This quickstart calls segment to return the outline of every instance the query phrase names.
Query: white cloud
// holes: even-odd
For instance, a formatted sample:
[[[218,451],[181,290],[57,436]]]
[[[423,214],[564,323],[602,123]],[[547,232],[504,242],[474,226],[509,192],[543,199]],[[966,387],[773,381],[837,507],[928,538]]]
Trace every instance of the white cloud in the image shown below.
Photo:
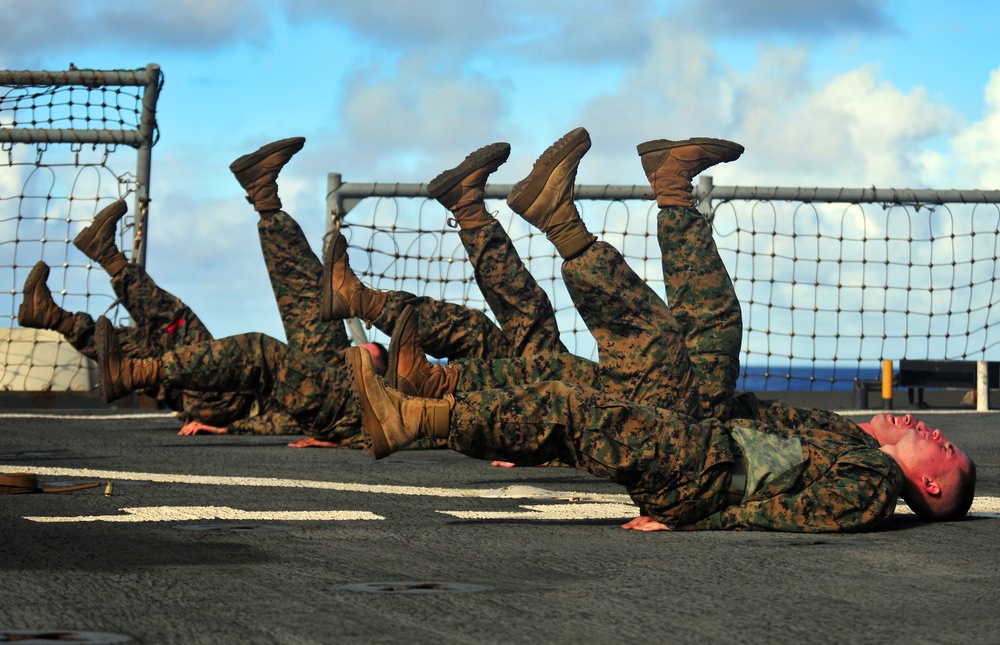
[[[327,171],[338,169],[357,181],[388,180],[426,182],[439,171],[460,161],[468,152],[484,144],[504,139],[510,129],[503,125],[510,104],[496,84],[482,75],[436,73],[433,62],[413,55],[387,71],[371,68],[355,74],[345,83],[345,96],[338,115],[339,127],[316,145],[324,151]]]
[[[1000,69],[993,71],[984,92],[986,110],[983,118],[969,126],[953,138],[951,143],[956,171],[954,188],[979,188],[993,190],[1000,189],[1000,111]]]
[[[260,41],[270,33],[264,4],[258,0],[172,0],[168,2],[150,2],[143,0],[97,0],[81,3],[58,0],[0,0],[0,23],[5,37],[0,41],[0,61],[9,68],[36,69],[42,60],[50,60],[57,52],[66,57],[66,68],[71,61],[81,68],[90,67],[87,52],[93,51],[94,46],[132,48],[140,45],[145,51],[157,47],[200,50],[216,50],[235,42]]]
[[[839,76],[809,100],[809,110],[817,115],[828,132],[836,136],[847,136],[850,158],[843,160],[849,165],[857,164],[856,181],[882,186],[924,187],[925,181],[916,162],[921,147],[925,142],[949,133],[957,126],[957,119],[951,108],[932,104],[923,88],[918,88],[906,94],[891,83],[880,78],[875,67],[867,66]]]
[[[427,0],[417,3],[406,0],[383,0],[377,3],[360,3],[349,0],[287,0],[288,15],[292,23],[328,19],[378,44],[379,48],[405,52],[438,51],[442,60],[457,56],[464,61],[479,59],[522,59],[549,65],[585,66],[636,59],[646,47],[640,26],[652,17],[652,5],[642,0],[592,0],[569,7],[565,2],[553,0],[502,0],[474,3],[463,0]]]

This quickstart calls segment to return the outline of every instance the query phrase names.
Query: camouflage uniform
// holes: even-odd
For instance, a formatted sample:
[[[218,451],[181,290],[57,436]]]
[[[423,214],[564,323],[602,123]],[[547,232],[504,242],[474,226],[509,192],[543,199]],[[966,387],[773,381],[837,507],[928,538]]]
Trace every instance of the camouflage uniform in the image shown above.
[[[351,394],[342,351],[349,345],[342,323],[323,323],[318,312],[322,266],[293,219],[281,212],[259,223],[261,245],[288,340],[287,345],[262,334],[246,334],[188,347],[181,347],[164,355],[164,384],[197,390],[238,392],[255,400],[255,414],[228,426],[229,432],[268,434],[302,433],[350,447],[361,447],[360,413]],[[452,359],[467,358],[485,360],[514,356],[517,351],[550,352],[556,365],[569,356],[558,339],[558,330],[548,298],[525,269],[503,228],[496,222],[460,235],[490,305],[497,303],[499,319],[510,327],[501,330],[483,311],[394,290],[373,325],[391,336],[398,316],[407,305],[416,306],[421,323],[418,340],[429,354]],[[416,447],[431,447],[430,441]]]
[[[340,353],[351,345],[344,324],[340,322],[323,322],[320,315],[321,283],[323,269],[321,260],[314,253],[298,223],[284,211],[258,221],[259,241],[288,344],[323,361],[338,361]]]
[[[600,389],[563,382],[546,382],[456,395],[448,447],[473,457],[509,460],[528,465],[555,459],[624,485],[643,512],[671,527],[693,525],[697,528],[760,528],[791,531],[846,531],[871,529],[891,516],[904,481],[901,469],[866,433],[838,415],[758,402],[751,395],[733,399],[741,331],[738,304],[705,222],[695,210],[672,207],[661,210],[658,224],[671,309],[628,266],[614,247],[598,241],[562,266],[565,284],[599,346]],[[790,462],[779,462],[766,448],[781,444],[792,447]],[[737,487],[732,474],[745,471],[749,483]]]
[[[498,221],[494,219],[488,224],[477,228],[460,230],[459,235],[474,270],[475,279],[490,309],[496,317],[509,343],[508,356],[515,357],[554,352],[563,353],[567,351],[561,341],[551,302],[524,265],[509,237]]]
[[[171,348],[213,340],[208,329],[185,303],[157,285],[141,266],[129,263],[124,269],[111,279],[111,284],[122,305],[131,315],[134,326],[124,326],[117,329],[118,340],[129,355],[141,358],[158,356]],[[166,407],[179,412],[185,421],[196,419],[210,425],[223,425],[247,415],[253,400],[240,394],[181,390],[161,387],[147,393]],[[94,340],[95,320],[88,314],[81,312],[73,315],[73,328],[64,338],[83,355],[96,361],[96,348]]]
[[[497,220],[483,226],[458,232],[474,272],[475,278],[487,303],[499,322],[499,327],[482,311],[401,291],[390,292],[387,304],[372,324],[390,337],[394,333],[396,319],[407,305],[418,306],[420,325],[419,339],[423,350],[433,356],[451,361],[462,359],[490,360],[550,352],[565,352],[550,301],[523,264],[509,237]]]
[[[530,466],[554,459],[623,485],[644,513],[671,527],[690,525],[700,529],[752,528],[807,532],[858,531],[872,529],[890,517],[903,486],[904,476],[895,461],[877,447],[877,442],[862,431],[849,433],[835,422],[832,428],[799,424],[787,429],[759,425],[749,421],[697,420],[677,412],[611,397],[596,389],[558,382],[545,383],[456,395],[448,447],[475,458],[507,460]],[[779,472],[751,495],[732,498],[731,475],[735,459],[730,432],[736,424],[758,432],[799,439],[804,458],[793,468]]]
[[[647,381],[665,365],[677,365],[677,356],[651,357],[641,369],[636,365],[634,347],[619,347],[621,341],[601,344],[601,338],[622,339],[642,331],[643,320],[651,316],[674,317],[676,321],[644,342],[656,345],[655,338],[668,334],[673,341],[681,331],[688,357],[681,361],[688,370],[678,388],[696,389],[702,410],[694,416],[725,418],[738,376],[742,323],[740,306],[706,220],[696,210],[667,206],[658,214],[658,236],[669,307],[636,277],[620,257],[608,260],[608,267],[615,267],[643,304],[632,324],[622,320],[607,328],[601,312],[585,305],[594,294],[581,293],[573,298],[582,303],[581,314],[599,343],[601,370],[595,362],[566,353],[555,332],[556,342],[545,345],[540,353],[535,344],[509,360],[482,361],[462,360],[451,364],[459,370],[458,391],[498,388],[547,380],[557,380],[593,387],[606,383],[614,395],[631,396],[623,384]],[[555,321],[548,299],[534,281],[522,284],[521,273],[530,277],[511,246],[512,261],[491,263],[489,271],[481,270],[476,274],[493,276],[492,284],[481,288],[505,329],[555,329]],[[601,293],[605,285],[599,280],[588,288]],[[599,265],[592,270],[598,273],[608,268]],[[510,312],[506,322],[500,312]],[[491,242],[498,248],[500,239]]]
[[[207,391],[235,392],[255,400],[255,413],[229,427],[236,432],[264,434],[305,434],[342,444],[346,447],[361,447],[360,412],[349,388],[349,379],[342,351],[326,362],[264,334],[248,333],[175,349],[162,354],[162,383],[169,387]]]
[[[499,322],[499,327],[481,312],[443,303],[444,306],[469,312],[450,316],[451,321],[469,317],[473,323],[464,325],[465,331],[451,330],[446,334],[434,329],[421,337],[422,347],[433,356],[449,359],[449,365],[458,371],[457,391],[468,391],[498,388],[537,381],[556,380],[592,385],[597,384],[597,363],[569,354],[561,339],[550,299],[524,265],[506,232],[496,219],[483,226],[460,230],[459,234],[474,269],[475,278],[488,306]],[[425,322],[425,316],[420,314],[421,327]],[[380,328],[391,334],[391,328]],[[394,315],[403,310],[400,305]]]

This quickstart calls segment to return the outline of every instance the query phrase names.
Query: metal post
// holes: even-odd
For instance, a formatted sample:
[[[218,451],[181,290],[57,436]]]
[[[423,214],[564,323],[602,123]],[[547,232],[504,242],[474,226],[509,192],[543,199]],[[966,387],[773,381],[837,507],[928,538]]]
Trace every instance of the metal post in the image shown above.
[[[150,63],[146,68],[147,83],[143,95],[143,104],[139,127],[142,138],[137,155],[136,191],[134,205],[136,233],[134,243],[134,253],[137,263],[141,266],[145,266],[148,234],[149,187],[150,183],[152,150],[156,129],[156,107],[161,79],[160,66]]]
[[[988,362],[984,360],[977,361],[976,380],[976,403],[977,411],[984,412],[989,410],[989,394],[988,371]]]
[[[713,178],[710,176],[700,176],[698,188],[695,196],[697,200],[697,208],[703,214],[710,224],[713,220],[712,201],[711,196],[714,186]]]
[[[328,173],[327,191],[326,200],[326,215],[325,229],[328,233],[340,227],[340,222],[346,214],[344,210],[343,196],[341,190],[341,186],[343,186],[342,175],[339,173]]]

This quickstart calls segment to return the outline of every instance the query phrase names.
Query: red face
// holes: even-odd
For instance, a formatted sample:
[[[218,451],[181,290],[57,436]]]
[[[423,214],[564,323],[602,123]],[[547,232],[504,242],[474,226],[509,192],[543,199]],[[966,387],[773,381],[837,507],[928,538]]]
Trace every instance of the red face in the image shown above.
[[[928,429],[926,424],[909,414],[898,416],[887,413],[881,413],[874,416],[869,424],[862,424],[870,427],[879,438],[883,445],[897,443],[909,429]]]
[[[946,439],[940,429],[932,428],[908,414],[901,417],[896,417],[890,414],[875,415],[871,422],[871,427],[879,432],[883,438],[883,449],[897,459],[905,470],[936,477],[943,473],[959,469],[965,471],[969,466],[968,459],[960,449]]]

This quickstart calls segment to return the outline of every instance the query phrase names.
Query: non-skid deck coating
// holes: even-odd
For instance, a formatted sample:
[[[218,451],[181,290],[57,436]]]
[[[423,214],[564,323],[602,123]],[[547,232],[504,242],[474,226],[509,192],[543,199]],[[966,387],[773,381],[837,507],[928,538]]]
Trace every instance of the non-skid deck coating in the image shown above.
[[[364,451],[285,448],[296,437],[176,436],[181,423],[167,415],[96,410],[18,410],[0,414],[0,472],[35,472],[43,486],[101,480],[106,485],[73,493],[0,496],[0,630],[49,630],[125,634],[143,643],[335,643],[615,643],[639,639],[666,642],[994,642],[1000,583],[997,537],[1000,533],[1000,413],[923,414],[978,462],[979,496],[969,520],[930,526],[903,512],[877,533],[821,536],[756,532],[638,533],[617,528],[636,511],[620,487],[569,469],[502,469],[446,451],[404,452],[374,463]]]

